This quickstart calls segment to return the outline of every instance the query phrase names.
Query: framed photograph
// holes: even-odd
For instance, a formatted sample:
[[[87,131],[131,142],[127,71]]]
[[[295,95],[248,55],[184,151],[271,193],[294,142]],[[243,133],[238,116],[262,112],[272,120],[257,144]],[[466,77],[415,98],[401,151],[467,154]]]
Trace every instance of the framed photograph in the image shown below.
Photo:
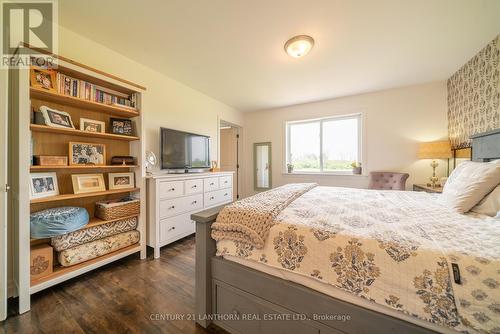
[[[134,188],[135,186],[134,172],[127,172],[125,173],[110,173],[108,174],[109,182],[109,188],[110,190],[115,189],[121,189]]]
[[[105,122],[89,119],[84,118],[80,118],[80,130],[88,132],[94,132],[105,133]]]
[[[114,134],[128,135],[131,136],[133,135],[132,120],[128,119],[111,118],[110,121],[110,132]]]
[[[51,172],[47,173],[30,173],[30,198],[40,198],[54,196],[59,195],[59,192],[57,180],[57,176],[55,172]]]
[[[37,88],[44,89],[55,93],[57,85],[56,74],[55,70],[49,70],[35,67],[31,69],[30,74],[30,83],[32,87]]]
[[[69,142],[69,165],[94,165],[98,166],[106,164],[106,148],[104,144],[89,143],[73,142]]]
[[[71,129],[75,128],[72,121],[70,114],[65,112],[50,108],[46,106],[40,106],[40,112],[42,113],[45,124],[51,127],[67,128]]]
[[[74,194],[79,194],[84,193],[106,191],[103,174],[75,174],[71,176],[72,178],[72,182]]]

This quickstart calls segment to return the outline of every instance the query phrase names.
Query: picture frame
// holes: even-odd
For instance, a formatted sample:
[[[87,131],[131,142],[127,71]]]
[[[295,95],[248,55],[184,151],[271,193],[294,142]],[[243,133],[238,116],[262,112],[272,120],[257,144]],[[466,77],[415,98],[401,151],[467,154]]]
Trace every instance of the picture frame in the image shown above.
[[[110,118],[110,133],[131,136],[133,135],[133,125],[132,120],[128,119],[116,118]]]
[[[69,142],[69,166],[82,165],[90,165],[101,166],[106,165],[106,145],[104,144],[93,143],[77,142]]]
[[[80,129],[81,131],[98,133],[105,133],[105,122],[101,121],[84,118],[80,118]]]
[[[110,190],[119,189],[125,189],[134,188],[135,186],[135,180],[134,173],[132,172],[127,172],[123,173],[109,173],[108,176],[108,186]]]
[[[103,174],[75,174],[71,175],[74,194],[78,194],[85,193],[106,191]]]
[[[55,93],[57,92],[56,89],[57,85],[56,72],[53,70],[48,69],[44,69],[37,67],[35,67],[30,70],[30,81],[31,87],[42,89]]]
[[[30,173],[30,199],[43,198],[48,197],[55,196],[59,195],[59,191],[57,179],[57,174],[54,172],[47,172],[45,173]]]
[[[64,128],[71,129],[75,129],[73,122],[69,113],[51,108],[46,106],[41,106],[40,111],[43,117],[45,125],[52,127]]]

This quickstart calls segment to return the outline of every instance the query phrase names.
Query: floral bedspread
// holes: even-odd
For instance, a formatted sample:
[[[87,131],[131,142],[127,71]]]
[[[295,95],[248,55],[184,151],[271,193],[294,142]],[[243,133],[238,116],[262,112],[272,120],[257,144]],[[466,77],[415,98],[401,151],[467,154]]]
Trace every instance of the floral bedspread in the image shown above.
[[[262,250],[238,241],[222,240],[217,242],[217,256],[232,255],[311,277],[369,300],[436,324],[465,332],[477,332],[500,333],[500,220],[490,217],[457,214],[438,203],[435,198],[440,195],[418,192],[383,191],[327,187],[316,187],[289,204],[278,216]],[[460,273],[460,283],[455,282],[451,263],[458,265]]]

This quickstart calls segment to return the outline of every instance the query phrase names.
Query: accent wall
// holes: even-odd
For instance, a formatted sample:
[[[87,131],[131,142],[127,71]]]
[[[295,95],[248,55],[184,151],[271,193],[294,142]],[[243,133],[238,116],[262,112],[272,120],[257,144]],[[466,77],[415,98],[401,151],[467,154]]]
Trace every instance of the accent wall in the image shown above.
[[[500,86],[499,82],[500,74],[500,34],[487,45],[447,80],[448,100],[448,127],[450,140],[453,148],[462,148],[470,146],[470,136],[479,133],[495,129],[500,127]]]

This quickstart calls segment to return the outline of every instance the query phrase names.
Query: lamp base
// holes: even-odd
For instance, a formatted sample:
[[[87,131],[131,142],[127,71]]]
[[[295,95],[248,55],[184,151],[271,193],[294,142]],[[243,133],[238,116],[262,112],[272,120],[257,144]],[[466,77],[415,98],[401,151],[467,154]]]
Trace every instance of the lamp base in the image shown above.
[[[435,170],[436,172],[436,167],[440,166],[439,165],[434,159],[430,165],[433,169],[433,173],[431,178],[430,179],[431,183],[431,187],[434,188],[436,187],[436,183],[437,183],[439,179],[436,175]]]

